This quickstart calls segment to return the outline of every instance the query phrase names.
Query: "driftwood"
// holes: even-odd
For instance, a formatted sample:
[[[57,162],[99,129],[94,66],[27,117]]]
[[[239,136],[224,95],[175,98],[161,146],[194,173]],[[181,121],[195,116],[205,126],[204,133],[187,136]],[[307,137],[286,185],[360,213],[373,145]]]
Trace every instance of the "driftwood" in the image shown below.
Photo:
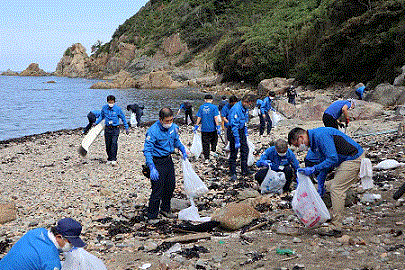
[[[210,238],[211,236],[211,234],[207,233],[200,233],[196,234],[192,234],[180,236],[173,237],[165,239],[164,238],[164,242],[191,242],[196,241],[202,239]]]

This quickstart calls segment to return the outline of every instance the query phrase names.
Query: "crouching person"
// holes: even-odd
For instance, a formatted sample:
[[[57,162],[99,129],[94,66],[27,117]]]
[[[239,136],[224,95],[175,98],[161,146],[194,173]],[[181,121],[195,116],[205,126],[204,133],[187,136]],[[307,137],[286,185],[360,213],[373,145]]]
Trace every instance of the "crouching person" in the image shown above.
[[[57,226],[48,230],[44,228],[39,228],[31,230],[21,237],[13,246],[3,259],[0,260],[0,269],[5,270],[14,270],[18,269],[31,270],[57,270],[61,269],[61,264],[59,256],[59,253],[69,251],[74,247],[83,247],[86,245],[80,238],[82,227],[76,220],[69,218],[65,218],[58,221]]]
[[[286,182],[283,188],[283,192],[289,192],[292,180],[296,173],[296,171],[299,167],[299,163],[294,154],[288,147],[287,142],[284,140],[280,139],[276,141],[275,146],[269,147],[261,156],[261,158],[257,161],[256,165],[259,167],[266,167],[255,174],[255,178],[260,185],[262,183],[269,169],[278,172],[284,172],[286,178]]]
[[[157,219],[160,208],[160,212],[163,216],[173,218],[174,216],[171,212],[170,204],[175,187],[175,173],[174,164],[170,155],[174,152],[174,148],[178,148],[182,153],[183,159],[187,159],[186,149],[179,139],[178,128],[177,124],[173,124],[173,111],[169,108],[162,108],[159,113],[159,120],[154,123],[147,131],[143,150],[146,160],[146,164],[150,170],[151,187],[152,189],[149,202],[147,217],[149,223],[154,224],[160,221]]]

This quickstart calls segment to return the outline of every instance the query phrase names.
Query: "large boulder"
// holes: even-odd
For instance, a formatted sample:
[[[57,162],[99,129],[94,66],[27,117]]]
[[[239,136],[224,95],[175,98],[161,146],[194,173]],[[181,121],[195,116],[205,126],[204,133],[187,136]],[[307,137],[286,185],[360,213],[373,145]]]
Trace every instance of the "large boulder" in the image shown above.
[[[178,88],[184,86],[184,84],[180,82],[176,81],[174,81],[167,71],[154,71],[147,74],[146,74],[137,80],[137,84],[139,88],[151,88],[149,89],[158,88],[156,89],[164,88],[168,88],[173,89]]]
[[[396,86],[404,86],[405,84],[405,67],[404,65],[401,69],[401,74],[394,79],[393,85]]]
[[[75,77],[84,77],[88,72],[87,62],[89,58],[83,45],[79,43],[74,44],[65,51],[64,55],[57,65],[55,73],[56,76],[70,77],[74,78]]]
[[[31,63],[26,69],[19,74],[21,76],[48,76],[51,75],[38,67],[40,66],[36,63]]]
[[[322,120],[322,118],[323,114],[326,109],[332,102],[332,100],[327,96],[320,94],[315,96],[315,98],[310,101],[303,104],[301,106],[298,110],[297,117],[298,117],[302,120],[313,121]]]
[[[293,104],[291,104],[284,100],[275,100],[274,102],[274,106],[276,110],[282,114],[287,118],[289,119],[293,118],[297,116],[298,110]]]
[[[256,210],[248,203],[244,202],[237,203],[233,202],[218,210],[214,212],[212,216],[211,215],[212,220],[220,222],[221,227],[230,230],[236,230],[250,223],[255,219],[260,218],[260,213]]]
[[[117,74],[108,78],[112,81],[107,81],[98,82],[92,85],[91,88],[94,89],[109,89],[113,88],[117,89],[124,88],[137,88],[138,86],[136,81],[132,78],[130,73],[124,70],[122,70]]]
[[[1,73],[0,75],[5,76],[16,76],[20,75],[18,73],[11,70],[12,69],[7,69],[7,71]]]
[[[382,84],[380,84],[376,86],[373,90],[371,90],[366,94],[365,99],[365,100],[375,102],[381,104],[386,107],[393,106],[401,105],[405,103],[405,87],[403,86],[396,86],[386,83]]]
[[[274,91],[277,95],[284,94],[289,87],[291,86],[294,81],[294,79],[290,79],[275,77],[276,78],[262,80],[259,84],[258,87],[258,95],[261,96],[267,96],[270,91]]]
[[[378,116],[382,115],[384,112],[383,106],[382,105],[377,103],[358,100],[355,100],[355,106],[354,108],[349,110],[352,117],[357,120],[375,119]]]

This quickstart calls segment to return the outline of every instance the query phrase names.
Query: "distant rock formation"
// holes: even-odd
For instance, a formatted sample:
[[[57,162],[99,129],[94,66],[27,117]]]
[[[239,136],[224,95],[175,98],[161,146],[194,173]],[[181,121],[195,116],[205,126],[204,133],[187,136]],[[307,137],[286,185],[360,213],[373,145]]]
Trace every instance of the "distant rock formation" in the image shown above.
[[[7,71],[1,73],[0,75],[5,76],[17,76],[20,75],[16,72],[11,70],[12,69],[7,69]]]
[[[284,94],[288,88],[294,81],[294,79],[289,79],[276,77],[269,79],[265,79],[260,82],[258,86],[258,95],[261,96],[267,96],[270,91],[272,91],[276,94],[278,95],[280,94]]]
[[[48,76],[51,75],[38,67],[40,66],[36,63],[31,63],[26,69],[19,74],[21,76]]]
[[[124,70],[122,70],[116,75],[107,78],[112,81],[104,81],[98,82],[92,85],[90,88],[95,89],[110,89],[114,88],[118,89],[123,88],[138,88],[137,82],[132,78],[130,73]]]
[[[403,105],[405,102],[405,87],[403,86],[395,86],[387,83],[383,83],[378,85],[373,89],[368,92],[366,92],[365,99],[365,100],[374,102],[379,103],[386,107],[392,106]]]
[[[84,77],[88,74],[87,62],[89,58],[83,45],[79,43],[74,44],[65,51],[64,55],[57,65],[57,68],[55,72],[55,76],[72,77]]]
[[[139,86],[139,88],[168,88],[172,89],[177,88],[184,86],[184,84],[180,82],[173,80],[171,76],[169,75],[167,71],[154,71],[141,77],[137,82]]]

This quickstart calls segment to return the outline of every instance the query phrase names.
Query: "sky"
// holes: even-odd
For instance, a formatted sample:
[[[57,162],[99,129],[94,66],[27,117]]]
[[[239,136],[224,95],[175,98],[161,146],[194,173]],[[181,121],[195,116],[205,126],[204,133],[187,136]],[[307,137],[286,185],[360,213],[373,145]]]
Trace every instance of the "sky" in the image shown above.
[[[112,0],[56,0],[0,0],[0,72],[9,69],[20,72],[27,68],[30,63],[38,63],[40,68],[48,72],[53,72],[66,49],[75,43],[81,43],[86,49],[87,54],[91,55],[91,46],[99,40],[104,43],[109,42],[116,29],[148,2],[148,0]]]

